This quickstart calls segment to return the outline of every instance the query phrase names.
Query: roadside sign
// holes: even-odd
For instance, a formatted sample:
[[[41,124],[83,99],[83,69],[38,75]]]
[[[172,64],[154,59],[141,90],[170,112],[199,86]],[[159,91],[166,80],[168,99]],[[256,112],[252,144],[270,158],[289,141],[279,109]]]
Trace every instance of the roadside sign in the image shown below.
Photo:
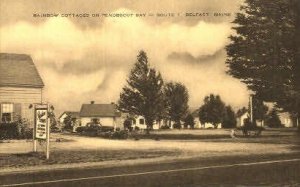
[[[50,120],[48,117],[48,113],[50,108],[48,104],[37,104],[35,105],[34,114],[34,124],[33,143],[33,151],[36,152],[37,152],[37,140],[46,140],[46,159],[49,159],[50,151]]]
[[[36,105],[35,110],[35,127],[34,132],[35,132],[34,137],[35,139],[39,139],[46,140],[47,139],[47,135],[48,123],[48,105]]]

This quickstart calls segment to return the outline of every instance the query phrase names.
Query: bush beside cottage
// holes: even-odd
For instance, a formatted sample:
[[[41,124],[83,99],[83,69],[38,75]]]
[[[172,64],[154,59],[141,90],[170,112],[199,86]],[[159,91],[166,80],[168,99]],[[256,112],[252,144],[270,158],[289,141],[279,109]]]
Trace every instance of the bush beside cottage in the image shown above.
[[[32,139],[33,135],[33,128],[30,128],[30,126],[27,120],[23,119],[24,120],[19,120],[15,122],[5,123],[1,123],[0,126],[0,138],[1,140],[16,139]]]

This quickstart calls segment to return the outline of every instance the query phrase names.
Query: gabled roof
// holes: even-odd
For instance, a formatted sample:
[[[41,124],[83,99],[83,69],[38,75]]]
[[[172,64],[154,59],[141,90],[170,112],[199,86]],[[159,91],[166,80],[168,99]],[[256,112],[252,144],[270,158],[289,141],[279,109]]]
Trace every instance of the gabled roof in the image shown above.
[[[250,114],[248,112],[244,112],[238,115],[236,115],[237,118],[241,118],[246,115],[248,117],[250,117]]]
[[[199,117],[199,109],[197,109],[193,111],[192,114],[192,115],[194,118]]]
[[[284,112],[277,112],[277,115],[282,118],[290,118],[293,116],[288,112],[282,111]]]
[[[79,112],[70,111],[66,111],[62,113],[59,117],[60,119],[64,114],[72,116],[74,118],[79,118],[80,117]]]
[[[236,117],[241,117],[245,115],[245,114],[250,115],[248,111],[246,111],[236,114]]]
[[[121,115],[121,113],[117,110],[117,106],[114,104],[83,104],[80,111],[80,117],[120,117]]]
[[[23,54],[1,53],[0,54],[0,71],[1,69],[0,78],[0,86],[7,86],[22,87],[43,88],[44,84],[34,64],[32,59],[29,55]]]

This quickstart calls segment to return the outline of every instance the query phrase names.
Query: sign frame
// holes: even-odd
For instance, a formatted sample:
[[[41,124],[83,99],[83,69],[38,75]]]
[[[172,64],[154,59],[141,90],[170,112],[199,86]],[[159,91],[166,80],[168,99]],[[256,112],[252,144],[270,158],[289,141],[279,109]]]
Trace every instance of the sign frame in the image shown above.
[[[47,132],[49,128],[47,127],[49,126],[48,119],[48,105],[46,104],[38,104],[40,105],[36,105],[34,109],[34,140],[47,140],[48,132]],[[37,136],[38,127],[39,125],[37,123],[37,119],[38,121],[37,116],[38,118],[37,113],[37,111],[40,111],[38,110],[46,112],[45,113],[46,118],[42,119],[46,121],[42,124],[45,124],[44,133],[43,132],[43,137],[41,137]]]

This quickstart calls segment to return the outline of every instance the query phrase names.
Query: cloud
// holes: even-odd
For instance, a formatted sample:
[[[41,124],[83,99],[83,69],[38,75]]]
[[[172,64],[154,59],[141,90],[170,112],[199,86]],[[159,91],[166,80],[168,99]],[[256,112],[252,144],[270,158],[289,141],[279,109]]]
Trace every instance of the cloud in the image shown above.
[[[101,26],[87,29],[79,27],[67,18],[52,18],[35,25],[28,22],[18,22],[0,28],[0,52],[26,53],[32,56],[46,85],[45,90],[46,99],[55,104],[59,110],[78,110],[81,104],[93,100],[106,103],[116,101],[131,67],[136,60],[138,50],[144,49],[148,54],[151,65],[161,71],[166,81],[176,80],[185,83],[189,90],[191,98],[190,106],[197,106],[201,104],[203,97],[211,92],[219,93],[230,103],[238,106],[246,102],[242,99],[247,92],[243,85],[225,74],[225,55],[223,49],[227,42],[227,38],[231,31],[229,23],[209,23],[201,21],[192,26],[170,23],[165,23],[153,25],[140,18],[107,18],[102,20]],[[196,63],[189,62],[207,62],[205,68]],[[127,9],[119,9],[114,12],[133,12]],[[227,93],[233,89],[236,96],[232,97],[232,93]],[[173,63],[175,57],[178,63]]]
[[[189,53],[190,52],[185,52],[181,53],[173,52],[170,54],[169,54],[167,58],[171,61],[178,61],[180,62],[184,61],[184,62],[204,64],[209,63],[213,63],[216,59],[222,55],[223,51],[223,49],[221,49],[217,51],[213,54],[211,55],[201,55],[196,57]]]
[[[194,108],[198,108],[203,102],[204,97],[210,93],[219,94],[224,102],[231,105],[236,109],[242,106],[246,106],[247,104],[248,93],[246,87],[238,80],[233,78],[225,73],[227,69],[225,63],[226,53],[223,49],[218,56],[216,56],[212,62],[208,63],[187,63],[184,61],[177,61],[175,64],[172,60],[165,65],[160,67],[162,74],[166,80],[171,80],[181,82],[188,88],[190,96],[190,106]]]

